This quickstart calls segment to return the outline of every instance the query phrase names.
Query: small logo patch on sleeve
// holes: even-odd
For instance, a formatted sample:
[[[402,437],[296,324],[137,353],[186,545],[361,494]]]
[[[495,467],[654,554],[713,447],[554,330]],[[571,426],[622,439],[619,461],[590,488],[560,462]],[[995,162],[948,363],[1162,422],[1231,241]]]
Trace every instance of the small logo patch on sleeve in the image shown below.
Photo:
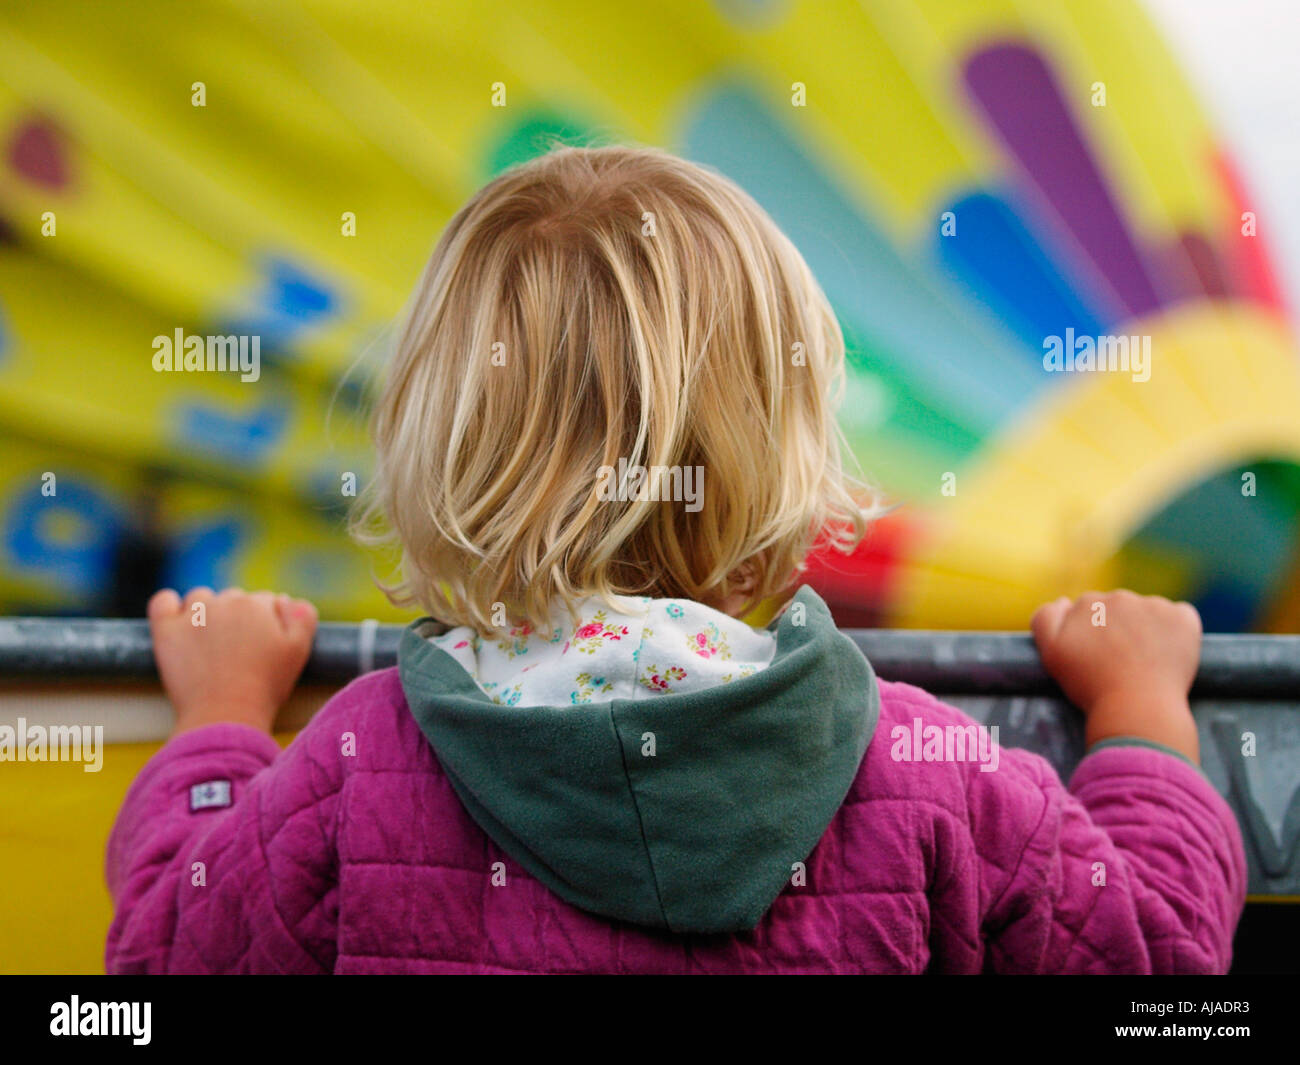
[[[194,812],[202,809],[226,807],[231,806],[231,780],[215,780],[193,785],[190,789],[190,811]]]

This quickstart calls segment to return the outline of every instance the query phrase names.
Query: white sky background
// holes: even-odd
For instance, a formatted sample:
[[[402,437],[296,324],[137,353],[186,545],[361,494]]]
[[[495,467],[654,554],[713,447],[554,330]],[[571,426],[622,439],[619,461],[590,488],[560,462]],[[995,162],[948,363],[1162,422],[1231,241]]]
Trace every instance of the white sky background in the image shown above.
[[[1268,241],[1280,283],[1292,308],[1300,308],[1300,0],[1141,0],[1178,59],[1217,132],[1235,160],[1249,194],[1258,201],[1256,211],[1261,235]]]

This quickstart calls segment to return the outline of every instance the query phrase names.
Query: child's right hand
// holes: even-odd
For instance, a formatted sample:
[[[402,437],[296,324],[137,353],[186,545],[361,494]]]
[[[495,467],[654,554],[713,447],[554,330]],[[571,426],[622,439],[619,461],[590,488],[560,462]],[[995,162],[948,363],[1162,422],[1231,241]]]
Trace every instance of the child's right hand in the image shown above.
[[[1139,737],[1166,745],[1199,762],[1199,745],[1187,698],[1198,665],[1201,640],[1201,619],[1192,605],[1123,590],[1107,593],[1087,593],[1073,602],[1064,597],[1041,607],[1032,618],[1031,628],[1045,667],[1069,698],[1085,715],[1087,745],[1116,736]]]

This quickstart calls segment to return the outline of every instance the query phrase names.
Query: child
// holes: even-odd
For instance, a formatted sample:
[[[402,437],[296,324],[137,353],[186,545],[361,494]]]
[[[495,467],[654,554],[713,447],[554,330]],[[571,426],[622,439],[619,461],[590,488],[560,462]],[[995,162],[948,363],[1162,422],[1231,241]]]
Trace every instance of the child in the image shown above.
[[[851,549],[874,512],[841,470],[832,401],[843,370],[843,340],[829,306],[796,250],[749,197],[721,176],[656,150],[562,148],[493,180],[452,219],[417,290],[374,420],[378,469],[361,522],[367,539],[392,538],[402,552],[401,582],[390,594],[433,615],[406,631],[396,667],[362,676],[333,698],[282,753],[268,730],[307,657],[316,621],[311,605],[266,593],[159,592],[148,608],[159,669],[178,716],[176,733],[133,782],[108,843],[107,873],[117,907],[107,944],[108,971],[229,972],[1224,972],[1246,888],[1243,846],[1231,811],[1202,774],[1187,696],[1198,658],[1200,622],[1192,607],[1121,592],[1047,604],[1032,626],[1046,666],[1086,717],[1089,752],[1066,788],[1043,759],[1009,748],[990,764],[894,759],[894,726],[970,727],[970,719],[917,688],[879,680],[809,587],[789,591],[818,530]],[[766,629],[736,619],[776,595],[788,604]],[[206,603],[206,626],[190,624],[195,602]],[[1106,625],[1092,625],[1094,602],[1106,603]]]

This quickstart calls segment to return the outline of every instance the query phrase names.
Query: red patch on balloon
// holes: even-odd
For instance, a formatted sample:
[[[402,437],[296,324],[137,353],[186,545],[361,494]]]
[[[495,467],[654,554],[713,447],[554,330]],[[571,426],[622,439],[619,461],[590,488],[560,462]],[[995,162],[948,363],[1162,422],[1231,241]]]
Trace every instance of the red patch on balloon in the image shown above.
[[[9,139],[8,158],[11,168],[29,183],[48,189],[64,189],[70,182],[70,168],[65,138],[61,130],[50,120],[37,117],[27,119],[18,126]]]

